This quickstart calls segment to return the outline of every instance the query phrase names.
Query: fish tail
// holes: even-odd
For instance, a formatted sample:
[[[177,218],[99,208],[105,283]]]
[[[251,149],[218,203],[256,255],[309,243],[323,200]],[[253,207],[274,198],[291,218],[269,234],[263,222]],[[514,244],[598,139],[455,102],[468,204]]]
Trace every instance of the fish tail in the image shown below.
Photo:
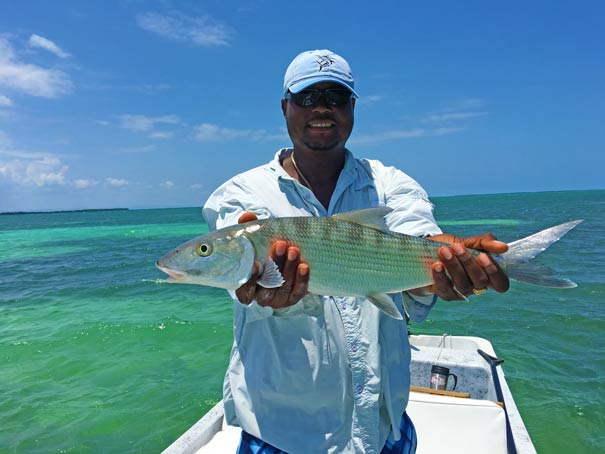
[[[509,248],[507,252],[497,257],[497,261],[505,268],[509,278],[515,280],[546,287],[563,288],[572,288],[578,285],[566,278],[559,277],[553,269],[545,266],[529,263],[532,259],[552,245],[572,229],[582,222],[582,220],[575,220],[546,229],[529,236],[508,244]]]

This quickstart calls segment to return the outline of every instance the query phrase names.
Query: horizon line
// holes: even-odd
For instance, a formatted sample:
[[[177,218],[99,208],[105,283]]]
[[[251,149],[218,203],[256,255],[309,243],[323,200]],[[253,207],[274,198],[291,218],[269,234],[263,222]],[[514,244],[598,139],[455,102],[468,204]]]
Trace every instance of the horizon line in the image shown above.
[[[61,213],[87,212],[104,211],[118,211],[141,210],[164,209],[174,209],[197,208],[201,209],[203,205],[159,205],[157,206],[142,206],[120,207],[75,208],[69,209],[31,210],[0,211],[0,215],[44,214]],[[462,194],[444,195],[439,195],[429,196],[429,199],[433,199],[457,197],[484,196],[500,196],[505,195],[528,194],[567,192],[578,192],[601,191],[605,191],[605,188],[594,188],[590,189],[572,189],[550,190],[526,191],[522,191],[495,193]]]

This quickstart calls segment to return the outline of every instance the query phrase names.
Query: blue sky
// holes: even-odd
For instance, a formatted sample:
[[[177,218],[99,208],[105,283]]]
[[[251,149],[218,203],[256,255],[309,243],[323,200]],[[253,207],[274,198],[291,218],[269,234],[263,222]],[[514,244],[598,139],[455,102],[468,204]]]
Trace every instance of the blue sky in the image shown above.
[[[290,145],[280,108],[283,73],[293,57],[305,49],[328,48],[344,56],[352,66],[360,99],[356,107],[355,129],[348,146],[359,157],[376,158],[398,167],[417,179],[432,196],[463,194],[604,188],[605,5],[597,2],[406,2],[402,1],[338,2],[218,1],[131,1],[29,1],[0,3],[0,211],[130,207],[201,206],[211,191],[230,176],[270,160],[277,149]]]

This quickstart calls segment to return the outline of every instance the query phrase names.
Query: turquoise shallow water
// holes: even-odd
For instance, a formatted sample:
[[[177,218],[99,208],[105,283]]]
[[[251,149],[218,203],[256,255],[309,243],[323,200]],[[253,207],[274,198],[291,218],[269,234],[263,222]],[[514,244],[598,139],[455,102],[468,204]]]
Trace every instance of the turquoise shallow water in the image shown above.
[[[0,216],[0,453],[37,453],[160,452],[220,399],[223,375],[231,343],[231,302],[224,291],[195,286],[161,285],[162,274],[154,268],[154,261],[179,243],[206,230],[199,208],[15,215]],[[486,294],[467,303],[440,303],[425,323],[411,326],[413,333],[471,335],[489,338],[504,361],[504,370],[524,419],[539,453],[601,453],[605,448],[604,386],[605,362],[605,269],[600,261],[605,250],[605,191],[580,191],[435,198],[436,215],[445,231],[470,235],[490,230],[506,242],[561,222],[581,218],[586,220],[539,259],[580,284],[573,290],[543,289],[515,283],[507,295]]]

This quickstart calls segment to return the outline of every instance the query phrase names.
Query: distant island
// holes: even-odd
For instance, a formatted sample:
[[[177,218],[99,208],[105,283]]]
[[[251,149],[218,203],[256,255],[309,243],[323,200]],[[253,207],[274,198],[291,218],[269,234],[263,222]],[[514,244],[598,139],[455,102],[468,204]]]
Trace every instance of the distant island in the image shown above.
[[[41,214],[64,213],[72,213],[91,212],[114,211],[128,211],[128,208],[101,208],[99,209],[90,209],[68,210],[44,211],[28,211],[6,212],[0,212],[0,215],[13,215],[34,214]]]

